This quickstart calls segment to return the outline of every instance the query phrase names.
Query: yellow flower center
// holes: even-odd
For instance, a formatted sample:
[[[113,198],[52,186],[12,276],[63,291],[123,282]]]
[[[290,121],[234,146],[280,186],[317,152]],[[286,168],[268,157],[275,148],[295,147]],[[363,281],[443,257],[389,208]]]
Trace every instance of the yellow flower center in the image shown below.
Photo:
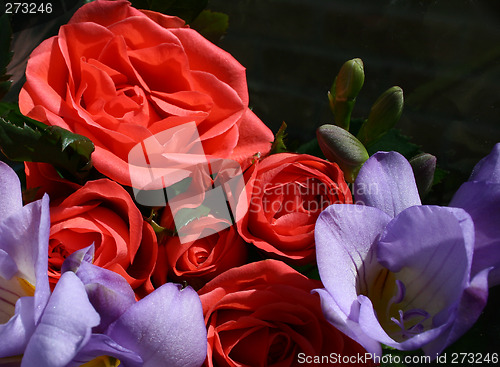
[[[15,276],[8,280],[0,277],[0,324],[3,324],[9,321],[11,317],[13,317],[15,313],[15,305],[18,299],[25,296],[33,296],[35,292],[35,287],[30,282],[23,278]]]
[[[120,365],[120,360],[117,359],[112,357],[106,356],[100,356],[80,366],[83,367],[116,367]]]

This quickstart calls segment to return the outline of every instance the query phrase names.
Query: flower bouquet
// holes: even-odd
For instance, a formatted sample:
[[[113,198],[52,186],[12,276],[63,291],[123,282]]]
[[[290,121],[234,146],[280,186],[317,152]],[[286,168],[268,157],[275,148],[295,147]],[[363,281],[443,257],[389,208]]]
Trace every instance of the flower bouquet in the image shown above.
[[[287,142],[285,122],[274,134],[250,108],[245,68],[229,53],[215,45],[226,30],[228,20],[225,14],[204,10],[207,1],[97,0],[74,4],[70,20],[64,20],[53,36],[37,41],[26,55],[27,63],[12,63],[11,35],[17,14],[55,16],[58,10],[53,3],[6,3],[1,19],[0,92],[0,194],[0,366],[206,366],[397,365],[498,363],[498,351],[465,351],[459,342],[476,337],[473,328],[487,306],[490,288],[500,283],[500,144],[476,165],[468,180],[453,192],[451,201],[426,200],[426,195],[447,178],[433,154],[425,153],[394,129],[403,112],[403,90],[392,86],[376,100],[366,118],[352,118],[353,108],[365,81],[364,64],[360,58],[348,59],[340,68],[326,100],[333,114],[328,124],[317,126],[317,137],[295,148]],[[21,89],[10,99],[12,79]]]

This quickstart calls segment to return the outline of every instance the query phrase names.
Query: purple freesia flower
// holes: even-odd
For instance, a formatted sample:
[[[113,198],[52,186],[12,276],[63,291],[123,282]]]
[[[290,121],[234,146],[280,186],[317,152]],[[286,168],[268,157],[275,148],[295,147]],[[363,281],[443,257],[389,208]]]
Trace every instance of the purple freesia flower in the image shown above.
[[[41,316],[50,296],[50,292],[47,274],[48,258],[48,244],[50,224],[49,211],[49,201],[47,195],[40,200],[29,204],[23,207],[20,182],[16,174],[7,164],[0,162],[0,341],[0,360],[7,357],[13,357],[22,354]]]
[[[100,316],[100,324],[93,328],[89,341],[78,350],[69,366],[77,366],[99,358],[111,357],[120,361],[120,366],[128,367],[145,366],[186,366],[198,367],[205,361],[207,349],[207,338],[201,303],[198,295],[191,287],[183,288],[179,285],[168,283],[160,287],[137,303],[133,290],[123,277],[115,273],[92,264],[94,247],[90,246],[74,253],[67,258],[62,268],[63,275],[74,274],[84,287],[91,303]],[[40,353],[52,340],[48,340],[38,346]]]
[[[124,278],[117,274],[92,264],[93,247],[76,252],[66,259],[61,277],[51,295],[48,280],[48,245],[50,225],[48,196],[23,207],[19,179],[13,170],[4,163],[0,163],[0,364],[16,366],[59,367],[79,366],[90,361],[92,365],[119,365],[124,367],[153,366],[200,366],[206,357],[207,345],[206,332],[201,304],[197,293],[189,287],[185,289],[173,284],[165,284],[143,299],[137,302],[133,291]]]
[[[490,267],[494,268],[489,275],[489,287],[500,284],[500,143],[495,145],[491,153],[480,161],[475,167],[468,181],[461,186],[452,199],[449,206],[462,208],[467,211],[474,221],[475,229],[475,247],[472,265],[472,275],[476,274],[483,269]]]
[[[318,268],[325,288],[316,290],[320,295],[325,316],[332,324],[365,347],[369,352],[381,355],[381,343],[402,350],[423,349],[430,357],[435,357],[460,336],[475,322],[486,302],[488,286],[487,281],[489,269],[484,269],[471,278],[470,272],[474,246],[474,225],[470,216],[462,209],[433,206],[422,206],[410,165],[404,157],[395,152],[379,152],[370,158],[361,169],[355,183],[355,198],[358,205],[335,204],[329,207],[319,216],[315,230]]]
[[[25,356],[30,354],[37,339],[41,335],[47,339],[64,334],[65,342],[58,345],[54,344],[44,352],[51,354],[51,360],[56,361],[63,361],[71,349],[85,341],[90,335],[91,327],[99,323],[99,317],[90,304],[85,294],[75,288],[75,276],[68,275],[61,279],[51,296],[48,280],[48,244],[50,227],[49,200],[46,195],[40,200],[29,204],[23,207],[20,183],[16,173],[7,165],[0,161],[0,322],[0,362],[24,366],[43,366],[43,360],[36,359],[36,364]],[[47,324],[46,320],[52,315],[56,322]],[[63,362],[50,365],[63,367]]]

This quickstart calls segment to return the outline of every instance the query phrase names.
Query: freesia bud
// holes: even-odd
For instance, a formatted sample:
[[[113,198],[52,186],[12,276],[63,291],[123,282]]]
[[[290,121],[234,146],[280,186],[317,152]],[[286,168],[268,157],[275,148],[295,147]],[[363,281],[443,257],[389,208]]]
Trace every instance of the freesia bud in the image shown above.
[[[411,164],[415,178],[418,190],[421,197],[427,193],[431,188],[433,183],[436,166],[436,157],[428,153],[421,153],[410,159],[409,162]]]
[[[403,90],[397,86],[393,86],[384,92],[375,102],[372,107],[368,118],[362,126],[358,135],[358,139],[367,145],[380,137],[393,127],[401,117],[404,103]]]
[[[364,71],[362,59],[356,58],[346,62],[341,68],[329,93],[330,107],[335,116],[335,123],[347,130],[349,129],[350,118],[355,102],[355,100],[363,85],[364,81]]]
[[[326,158],[331,161],[337,163],[344,173],[346,181],[350,182],[354,182],[359,171],[363,164],[369,157],[364,145],[354,136],[349,132],[338,126],[326,124],[318,128],[317,133],[317,138],[321,149]]]

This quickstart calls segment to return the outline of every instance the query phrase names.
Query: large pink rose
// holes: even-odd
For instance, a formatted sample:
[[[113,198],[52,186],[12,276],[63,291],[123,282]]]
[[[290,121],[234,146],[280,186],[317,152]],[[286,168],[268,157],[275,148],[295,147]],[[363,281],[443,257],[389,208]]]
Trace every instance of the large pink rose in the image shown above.
[[[211,43],[194,30],[186,27],[181,19],[153,12],[134,10],[127,1],[112,1],[96,0],[80,8],[67,25],[61,26],[58,35],[45,41],[32,52],[26,71],[27,81],[19,96],[20,109],[25,115],[48,124],[59,126],[90,138],[96,147],[93,157],[94,166],[103,174],[122,184],[128,185],[142,180],[149,172],[146,167],[130,165],[128,156],[133,147],[149,138],[149,148],[160,157],[170,152],[171,143],[156,140],[157,135],[170,129],[187,125],[195,126],[205,155],[237,160],[244,168],[256,153],[268,153],[273,136],[271,132],[249,109],[245,69],[229,54]]]
[[[199,292],[207,327],[208,351],[204,367],[230,367],[275,366],[285,367],[298,366],[328,366],[337,364],[329,361],[331,356],[347,358],[354,363],[338,363],[339,366],[372,366],[372,363],[357,363],[356,357],[365,353],[362,347],[328,323],[323,315],[319,296],[310,291],[322,287],[321,282],[309,279],[280,261],[272,260],[264,260],[231,269],[219,275],[203,287]],[[322,363],[314,363],[315,359],[325,358],[329,360]]]
[[[352,204],[352,195],[337,164],[306,154],[279,153],[266,157],[246,172],[248,179],[247,189],[252,195],[247,215],[237,223],[240,235],[247,241],[253,244],[268,256],[280,259],[290,264],[299,265],[315,262],[315,255],[314,228],[319,214],[328,206],[332,204]]]

